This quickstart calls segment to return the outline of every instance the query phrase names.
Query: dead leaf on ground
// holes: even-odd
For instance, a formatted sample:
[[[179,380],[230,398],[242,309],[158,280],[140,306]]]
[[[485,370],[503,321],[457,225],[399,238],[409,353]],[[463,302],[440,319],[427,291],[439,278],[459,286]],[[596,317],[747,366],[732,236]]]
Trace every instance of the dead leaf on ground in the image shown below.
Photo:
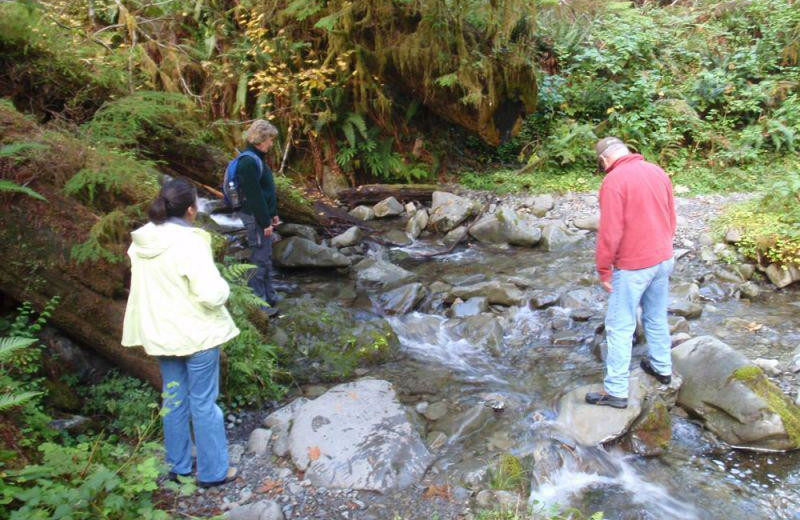
[[[312,462],[318,459],[321,455],[321,451],[319,447],[317,446],[310,446],[308,449],[308,457],[311,462]]]
[[[745,329],[751,332],[756,332],[761,329],[762,329],[764,325],[760,323],[752,322],[744,326]]]
[[[261,484],[256,490],[257,493],[271,493],[278,494],[283,491],[283,487],[281,482],[276,480],[269,479],[265,479]]]
[[[448,500],[452,499],[451,491],[451,487],[449,484],[435,485],[435,484],[427,487],[423,494],[423,498],[428,499],[438,498],[443,498]]]

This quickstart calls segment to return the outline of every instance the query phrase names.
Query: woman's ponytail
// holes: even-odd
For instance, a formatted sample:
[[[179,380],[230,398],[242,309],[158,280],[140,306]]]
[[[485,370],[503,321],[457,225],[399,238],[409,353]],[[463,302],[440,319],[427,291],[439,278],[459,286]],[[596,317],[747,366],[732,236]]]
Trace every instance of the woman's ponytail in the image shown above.
[[[171,217],[176,217],[181,218],[185,216],[188,209],[196,204],[197,196],[197,191],[194,185],[183,179],[178,178],[167,181],[162,187],[158,196],[151,204],[148,210],[148,214],[149,220],[155,224],[161,224]]]

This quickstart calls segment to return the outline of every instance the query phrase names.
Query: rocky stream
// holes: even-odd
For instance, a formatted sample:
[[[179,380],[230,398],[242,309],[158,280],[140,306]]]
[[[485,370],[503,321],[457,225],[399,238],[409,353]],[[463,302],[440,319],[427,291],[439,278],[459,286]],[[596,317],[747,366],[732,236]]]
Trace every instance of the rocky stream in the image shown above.
[[[606,295],[596,281],[593,262],[597,200],[593,194],[503,197],[474,192],[434,195],[432,209],[391,200],[354,210],[368,229],[354,228],[339,236],[320,239],[312,229],[285,225],[275,249],[281,314],[270,326],[273,341],[286,344],[297,333],[291,318],[301,312],[331,324],[316,331],[320,342],[336,338],[341,326],[384,339],[363,347],[392,350],[380,363],[358,367],[351,383],[303,386],[294,390],[283,404],[230,418],[231,454],[242,475],[233,484],[178,499],[177,510],[190,515],[226,512],[230,519],[325,518],[391,519],[474,518],[478,511],[503,507],[518,511],[573,507],[587,515],[600,511],[609,519],[800,519],[800,444],[800,416],[796,404],[800,366],[800,294],[795,283],[778,291],[757,268],[738,257],[728,242],[735,242],[735,229],[719,240],[710,232],[711,221],[726,203],[746,196],[703,196],[677,199],[679,220],[670,310],[676,377],[668,388],[636,369],[632,373],[631,405],[625,410],[586,406],[581,399],[588,387],[602,382],[604,349],[603,324]],[[525,476],[521,485],[509,478],[501,460],[518,461]],[[224,215],[211,215],[224,230],[234,233],[236,221]],[[631,367],[647,352],[643,339],[637,334]]]

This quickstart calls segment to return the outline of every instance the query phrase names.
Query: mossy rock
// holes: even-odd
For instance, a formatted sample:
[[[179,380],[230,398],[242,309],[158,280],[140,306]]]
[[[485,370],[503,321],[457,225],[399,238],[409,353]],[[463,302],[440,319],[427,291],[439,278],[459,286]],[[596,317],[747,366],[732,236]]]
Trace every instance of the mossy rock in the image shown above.
[[[335,381],[349,377],[357,367],[384,362],[395,356],[400,348],[398,338],[386,320],[370,315],[359,315],[332,302],[324,302],[315,298],[308,297],[281,302],[280,334],[289,337],[283,348],[287,364],[299,382]],[[276,329],[271,335],[280,333]]]
[[[637,454],[647,456],[659,455],[667,448],[671,439],[672,422],[667,405],[661,398],[656,397],[644,405],[644,410],[641,416],[632,426],[630,431],[626,437],[624,444],[631,451]]]

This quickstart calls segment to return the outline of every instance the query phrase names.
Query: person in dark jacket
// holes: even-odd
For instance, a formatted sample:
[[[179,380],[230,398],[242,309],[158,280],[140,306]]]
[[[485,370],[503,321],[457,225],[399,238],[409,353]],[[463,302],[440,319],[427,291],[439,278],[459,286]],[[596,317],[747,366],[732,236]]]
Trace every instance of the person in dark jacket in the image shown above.
[[[241,200],[241,217],[246,229],[248,245],[251,249],[251,263],[257,266],[256,271],[248,283],[255,294],[267,302],[270,306],[264,309],[269,315],[277,314],[277,296],[272,283],[272,265],[271,261],[273,232],[280,222],[277,212],[277,202],[276,189],[272,171],[265,160],[265,155],[271,148],[278,132],[275,126],[264,120],[255,120],[245,134],[246,148],[262,158],[260,163],[250,156],[244,154],[239,160],[236,171],[239,182],[239,188]]]

